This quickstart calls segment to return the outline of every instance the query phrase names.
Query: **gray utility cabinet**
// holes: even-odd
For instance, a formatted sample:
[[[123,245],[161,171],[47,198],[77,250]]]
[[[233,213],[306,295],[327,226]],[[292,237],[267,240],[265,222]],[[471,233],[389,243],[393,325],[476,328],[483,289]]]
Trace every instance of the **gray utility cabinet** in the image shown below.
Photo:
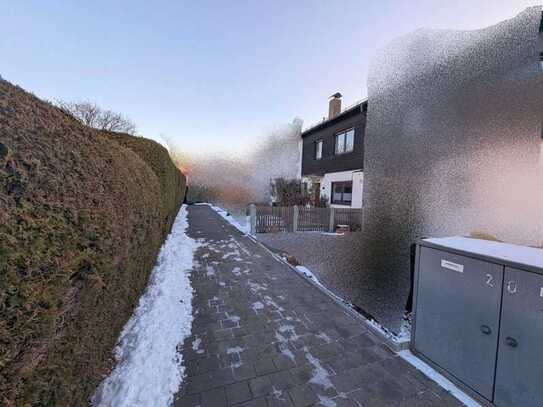
[[[414,321],[411,346],[413,352],[446,375],[482,402],[500,407],[543,407],[543,250],[509,244],[459,237],[420,240],[417,248],[414,293]]]

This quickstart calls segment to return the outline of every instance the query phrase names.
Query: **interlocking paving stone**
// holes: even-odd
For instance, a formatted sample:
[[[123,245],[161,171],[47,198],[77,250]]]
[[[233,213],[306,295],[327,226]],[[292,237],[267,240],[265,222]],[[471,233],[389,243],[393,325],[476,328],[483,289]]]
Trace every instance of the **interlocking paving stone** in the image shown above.
[[[303,385],[305,386],[300,386],[292,388],[288,392],[292,400],[295,407],[305,407],[310,406],[314,404],[319,401],[318,397],[309,385]]]
[[[249,401],[245,402],[241,404],[236,405],[236,407],[268,407],[266,400],[263,396],[262,398],[253,399]]]
[[[334,407],[360,407],[360,404],[346,397],[342,397],[338,396],[338,397],[332,399],[334,404],[328,403],[317,403],[316,406],[323,407],[329,407],[330,405],[334,405]]]
[[[355,369],[350,369],[338,374],[331,377],[331,380],[335,387],[339,392],[349,392],[360,388],[360,377],[356,374]]]
[[[268,376],[262,376],[253,379],[250,381],[250,385],[251,391],[254,396],[264,396],[269,394],[273,392],[273,386],[271,380]]]
[[[268,357],[264,358],[257,359],[254,363],[254,365],[257,375],[264,375],[275,372],[277,370],[273,362],[272,358]]]
[[[230,385],[226,387],[226,392],[227,400],[229,405],[233,405],[247,401],[253,398],[247,382],[239,382]]]
[[[201,407],[225,407],[228,405],[227,402],[224,388],[223,387],[211,390],[201,393]]]
[[[266,250],[228,224],[207,206],[190,206],[188,235],[202,243],[195,256],[195,267],[190,278],[194,290],[192,335],[185,340],[181,351],[185,368],[184,381],[174,401],[174,407],[236,406],[241,407],[294,407],[317,406],[355,407],[392,406],[461,406],[460,402],[434,382],[400,358],[362,324],[325,294],[296,274],[287,266],[278,261]]]
[[[200,394],[196,394],[194,395],[190,395],[174,400],[174,407],[197,407],[201,405],[200,398]]]
[[[282,372],[273,373],[269,375],[271,381],[274,389],[283,390],[293,387],[296,383],[291,375],[289,371],[280,371]]]

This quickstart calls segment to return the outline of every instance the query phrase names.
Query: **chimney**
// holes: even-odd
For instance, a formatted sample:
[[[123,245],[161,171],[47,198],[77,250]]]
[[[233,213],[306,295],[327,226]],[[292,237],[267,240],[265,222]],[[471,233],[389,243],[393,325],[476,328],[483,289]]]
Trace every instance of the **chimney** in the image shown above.
[[[330,95],[329,106],[329,119],[333,119],[334,117],[338,116],[341,111],[341,97],[342,97],[341,93],[337,92],[336,93],[331,96]]]

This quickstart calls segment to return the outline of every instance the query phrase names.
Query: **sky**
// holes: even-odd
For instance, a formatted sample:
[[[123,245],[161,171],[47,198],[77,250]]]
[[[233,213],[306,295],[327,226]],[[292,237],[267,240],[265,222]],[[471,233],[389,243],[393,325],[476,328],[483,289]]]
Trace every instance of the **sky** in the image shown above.
[[[247,151],[276,126],[301,118],[305,127],[327,115],[328,97],[337,91],[342,92],[344,106],[367,96],[366,79],[373,55],[393,39],[420,28],[475,29],[484,27],[514,16],[526,8],[540,3],[522,0],[352,0],[156,1],[57,1],[53,0],[19,1],[0,0],[0,76],[44,99],[90,100],[105,108],[121,112],[135,121],[141,135],[155,139],[166,138],[185,150],[239,153]]]

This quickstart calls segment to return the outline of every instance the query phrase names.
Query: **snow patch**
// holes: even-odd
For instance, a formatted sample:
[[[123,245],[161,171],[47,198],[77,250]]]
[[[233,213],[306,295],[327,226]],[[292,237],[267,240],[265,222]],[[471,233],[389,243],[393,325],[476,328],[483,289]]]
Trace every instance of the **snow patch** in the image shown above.
[[[283,391],[282,391],[278,389],[274,386],[272,386],[272,392],[270,395],[277,400],[287,401],[283,395]]]
[[[230,355],[236,355],[237,361],[231,363],[230,366],[231,369],[235,369],[241,367],[242,363],[241,362],[241,358],[240,353],[242,353],[245,349],[242,347],[236,346],[238,347],[228,348],[227,350],[227,354]]]
[[[227,320],[237,323],[239,323],[240,319],[240,317],[236,315],[230,315],[227,313],[226,312]]]
[[[281,337],[277,332],[276,335],[278,338],[282,338],[282,339],[278,345],[280,352],[287,357],[292,361],[295,361],[295,356],[294,354],[289,348],[285,338]]]
[[[254,313],[258,313],[258,311],[264,309],[264,304],[259,301],[252,303],[252,309],[256,312]]]
[[[322,285],[319,281],[318,279],[307,267],[303,266],[296,266],[295,268],[299,273],[303,275],[307,278],[314,280],[317,284]]]
[[[384,336],[390,340],[397,343],[401,343],[410,341],[411,334],[410,331],[411,330],[409,322],[405,318],[402,324],[399,334],[395,334],[390,331],[384,327],[376,321],[370,318],[366,319],[366,323],[371,326],[378,331]]]
[[[241,242],[235,241],[235,243],[237,246],[246,256],[251,257],[252,255],[252,254]],[[255,255],[256,258],[259,255]]]
[[[326,236],[344,236],[344,233],[331,232],[313,231],[309,231],[307,232],[303,232],[305,233],[318,234]]]
[[[327,343],[331,343],[332,341],[330,337],[324,332],[320,332],[320,333],[316,335],[319,338],[323,340]]]
[[[178,391],[184,374],[181,355],[176,349],[191,332],[192,316],[192,307],[191,303],[193,292],[189,278],[193,265],[193,254],[200,245],[185,234],[188,224],[186,206],[182,206],[170,233],[162,247],[148,285],[144,292],[134,313],[121,332],[115,351],[116,365],[113,371],[101,383],[92,397],[92,405],[101,407],[168,406],[172,404],[174,393]]]
[[[236,219],[225,210],[217,206],[208,203],[204,203],[201,205],[206,205],[210,207],[212,209],[230,224],[244,234],[250,234],[249,223],[245,224],[247,225],[241,225]]]
[[[273,301],[273,299],[269,296],[265,296],[264,299],[264,301],[266,305],[274,307],[277,311],[282,312],[284,311],[284,308],[283,308]]]
[[[254,293],[258,293],[260,291],[266,291],[267,289],[267,284],[263,283],[264,284],[260,284],[250,281],[248,281],[247,284],[248,285],[250,290]]]
[[[276,338],[278,342],[278,347],[280,352],[291,360],[295,362],[295,355],[291,350],[288,345],[288,338],[282,335],[282,333],[289,332],[290,334],[294,333],[294,336],[298,337],[294,331],[294,326],[283,326],[278,329],[275,333]]]
[[[289,335],[288,339],[291,340],[297,340],[301,337],[296,333],[295,328],[295,327],[291,325],[281,325],[278,330],[283,334],[287,334]]]
[[[470,253],[474,253],[502,260],[543,268],[543,249],[523,246],[506,243],[458,236],[453,237],[439,238],[432,238],[424,239],[425,241],[446,247],[459,250]]]
[[[236,347],[228,348],[227,350],[227,354],[238,354],[244,351],[245,349],[243,347],[237,346]]]
[[[320,404],[321,405],[325,407],[337,407],[337,405],[335,401],[331,398],[325,396],[319,395],[318,396]]]
[[[215,269],[211,266],[207,265],[209,266],[206,266],[206,273],[208,277],[214,276],[215,274]]]
[[[305,355],[309,362],[314,368],[313,372],[313,376],[309,382],[314,384],[319,385],[326,389],[333,387],[333,385],[329,378],[328,372],[324,369],[320,363],[320,361],[308,352],[306,352]]]
[[[204,353],[204,351],[203,349],[199,349],[199,345],[200,346],[202,341],[200,338],[196,338],[192,343],[192,348],[196,353],[200,354]]]

